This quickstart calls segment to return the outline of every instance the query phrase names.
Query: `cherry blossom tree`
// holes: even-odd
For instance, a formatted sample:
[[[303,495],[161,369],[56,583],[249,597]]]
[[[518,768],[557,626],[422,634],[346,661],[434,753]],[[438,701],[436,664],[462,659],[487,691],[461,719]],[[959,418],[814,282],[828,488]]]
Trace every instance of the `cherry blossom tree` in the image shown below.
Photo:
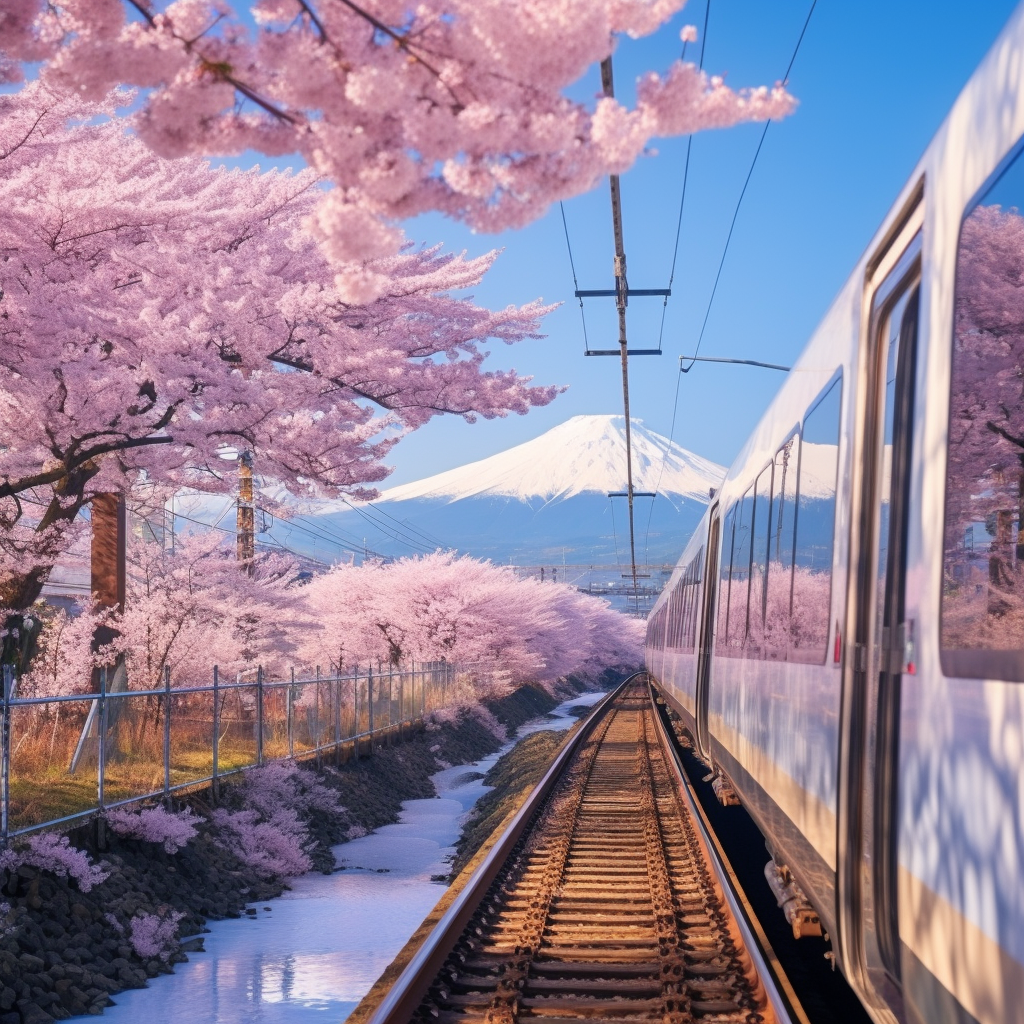
[[[98,618],[86,608],[78,609],[78,614],[70,614],[64,608],[45,606],[40,602],[32,609],[32,617],[40,621],[25,624],[36,634],[35,649],[26,660],[30,667],[20,680],[18,694],[24,697],[83,694],[92,692],[92,670],[94,662],[92,642]],[[60,704],[52,708],[55,732],[60,718]]]
[[[117,632],[109,652],[126,656],[130,688],[148,690],[162,688],[165,670],[169,671],[174,686],[207,685],[213,664],[228,672],[262,665],[273,677],[283,677],[289,664],[294,664],[303,635],[312,628],[302,591],[294,585],[295,567],[289,558],[272,555],[261,556],[248,573],[240,571],[231,551],[225,549],[218,534],[193,534],[180,539],[172,553],[159,544],[133,539],[129,546],[127,599],[123,613],[108,613],[106,620]]]
[[[133,84],[146,90],[145,106],[136,120],[141,137],[163,156],[257,150],[271,154],[296,152],[335,184],[316,213],[318,229],[334,259],[356,263],[396,254],[403,238],[395,222],[434,209],[488,232],[522,225],[542,214],[551,202],[589,190],[604,174],[626,171],[653,138],[787,115],[795,104],[781,86],[733,92],[722,81],[678,60],[665,74],[647,73],[638,83],[632,109],[605,94],[591,106],[567,98],[564,91],[594,64],[612,55],[616,35],[647,36],[684,6],[685,0],[426,0],[414,5],[388,0],[259,0],[252,6],[253,29],[241,3],[212,0],[0,0],[0,77],[18,80],[21,61],[45,61],[42,77],[51,87],[98,100],[116,85]]]
[[[297,493],[373,494],[363,488],[389,472],[382,460],[399,437],[439,414],[494,417],[549,402],[559,389],[533,386],[513,371],[483,370],[484,344],[492,338],[509,344],[534,335],[545,308],[538,303],[492,312],[449,294],[479,282],[496,254],[472,260],[431,249],[405,252],[367,264],[366,275],[387,282],[379,298],[363,303],[357,275],[342,280],[304,226],[320,195],[316,175],[223,171],[195,158],[169,162],[158,159],[116,120],[103,121],[119,100],[93,104],[59,98],[37,83],[16,95],[0,95],[0,253],[0,608],[25,609],[36,598],[81,509],[99,492],[128,489],[140,482],[230,492],[235,486],[234,460],[240,450],[253,452],[260,471]]]
[[[566,585],[518,578],[513,569],[450,553],[437,553],[386,564],[338,567],[312,581],[306,588],[311,610],[320,627],[306,648],[306,661],[329,665],[332,671],[359,664],[390,663],[395,665],[412,660],[442,660],[507,673],[512,681],[533,680],[552,682],[571,674],[596,675],[608,667],[639,665],[643,624],[614,612],[605,601],[585,595]]]

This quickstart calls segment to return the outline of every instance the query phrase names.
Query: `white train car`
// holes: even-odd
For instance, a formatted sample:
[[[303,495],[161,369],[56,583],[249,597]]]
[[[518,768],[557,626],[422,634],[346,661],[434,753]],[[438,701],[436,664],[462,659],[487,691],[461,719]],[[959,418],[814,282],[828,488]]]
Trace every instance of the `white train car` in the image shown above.
[[[790,868],[833,941],[838,964],[876,1022],[1024,1022],[1024,218],[1024,10],[1020,8],[967,85],[880,229],[729,472],[648,621],[647,668],[693,735],[698,750],[726,779],[761,829],[775,861]]]

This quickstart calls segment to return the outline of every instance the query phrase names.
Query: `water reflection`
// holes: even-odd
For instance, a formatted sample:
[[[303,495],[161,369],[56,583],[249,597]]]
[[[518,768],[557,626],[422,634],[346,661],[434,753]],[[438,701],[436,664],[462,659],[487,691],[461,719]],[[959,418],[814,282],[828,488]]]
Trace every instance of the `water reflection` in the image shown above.
[[[208,952],[192,954],[190,963],[177,966],[175,975],[151,981],[151,988],[120,993],[104,1017],[113,1024],[177,1024],[186,1011],[191,1024],[298,1024],[343,1021],[434,906],[445,889],[429,877],[444,873],[464,816],[487,789],[479,779],[466,779],[466,774],[487,772],[501,752],[476,763],[447,769],[434,777],[440,797],[404,802],[401,821],[334,850],[347,869],[329,876],[312,875],[294,880],[293,890],[271,903],[256,905],[258,915],[250,920],[213,922],[205,939]],[[571,706],[594,703],[602,694],[584,694],[556,708],[557,719],[543,718],[520,729],[520,736],[540,729],[565,728],[577,720],[568,713]]]

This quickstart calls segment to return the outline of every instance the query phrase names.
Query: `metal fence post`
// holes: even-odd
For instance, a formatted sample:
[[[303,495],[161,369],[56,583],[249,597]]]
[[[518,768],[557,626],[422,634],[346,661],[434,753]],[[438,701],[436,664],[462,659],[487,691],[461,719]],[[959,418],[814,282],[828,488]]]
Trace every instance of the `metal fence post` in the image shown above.
[[[170,667],[164,664],[164,743],[163,747],[164,787],[164,799],[167,804],[170,798],[170,752],[171,730],[171,700]]]
[[[2,807],[0,829],[5,847],[9,836],[10,791],[11,729],[11,701],[14,676],[13,665],[3,665],[3,711],[2,734]]]
[[[372,663],[368,666],[367,683],[368,721],[368,729],[370,744],[370,749],[372,754],[372,743],[374,728],[374,715],[373,686]]]
[[[320,753],[323,746],[321,732],[320,719],[321,697],[321,679],[320,666],[316,665],[316,677],[315,714],[314,718],[315,728],[315,748],[317,755],[317,763],[320,764]]]
[[[405,693],[404,682],[404,671],[400,668],[398,675],[398,684],[399,724],[399,740],[402,741],[404,734],[404,727],[406,720]]]
[[[257,720],[256,724],[257,730],[257,764],[263,765],[263,723],[264,719],[263,696],[263,669],[261,665],[257,669],[256,698],[257,696]]]
[[[353,702],[354,706],[353,713],[353,748],[357,761],[359,754],[359,741],[354,737],[359,736],[361,725],[358,680],[358,667],[356,667],[352,678],[353,686]]]
[[[389,661],[388,686],[388,725],[389,745],[393,740],[392,734],[394,713],[393,698],[393,666]]]
[[[219,740],[220,718],[219,693],[219,668],[216,664],[213,668],[213,725],[212,748],[212,789],[214,801],[218,800]]]
[[[338,676],[333,680],[334,698],[334,722],[336,763],[340,762],[341,740],[341,709],[342,687],[340,675],[341,669],[339,665]]]
[[[286,727],[288,743],[288,755],[290,759],[294,756],[293,704],[294,700],[295,677],[294,666],[292,666],[290,673],[290,684],[287,689],[286,702]]]
[[[105,744],[107,724],[106,689],[107,685],[107,669],[105,665],[100,671],[100,693],[98,699],[98,773],[97,778],[98,808],[101,813],[104,809]]]

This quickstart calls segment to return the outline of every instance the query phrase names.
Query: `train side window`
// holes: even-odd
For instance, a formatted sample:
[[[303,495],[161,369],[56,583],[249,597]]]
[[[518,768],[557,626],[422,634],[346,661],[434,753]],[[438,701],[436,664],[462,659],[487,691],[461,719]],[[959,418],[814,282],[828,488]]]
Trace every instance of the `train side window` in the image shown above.
[[[840,378],[834,381],[806,415],[803,426],[798,478],[798,492],[788,660],[807,663],[822,663],[826,658],[829,634],[839,446],[842,383]]]
[[[727,641],[728,653],[734,656],[742,656],[747,634],[751,549],[751,538],[754,498],[754,489],[750,487],[744,495],[737,508],[733,545],[730,579],[729,616]]]
[[[730,653],[728,644],[731,571],[737,505],[733,505],[726,513],[723,520],[721,564],[719,572],[718,599],[719,603],[718,612],[715,618],[715,628],[717,640],[716,653],[724,655]]]
[[[696,649],[696,635],[699,618],[700,599],[703,580],[703,571],[705,550],[703,546],[698,551],[694,571],[694,577],[691,589],[691,620],[689,632],[689,641],[691,649]]]
[[[748,617],[749,624],[746,651],[748,657],[763,657],[765,649],[764,622],[766,577],[771,521],[772,464],[769,464],[757,478],[754,490],[749,608]]]
[[[1024,158],[1017,157],[963,220],[957,259],[948,446],[941,623],[941,663],[945,675],[1024,681],[1024,324],[1020,312],[1024,291],[1021,269],[1024,251]]]
[[[702,567],[704,551],[702,546],[687,566],[685,578],[686,586],[686,598],[684,620],[684,647],[688,650],[694,650],[697,618],[698,600],[702,575]]]
[[[769,535],[765,608],[765,656],[770,660],[786,660],[788,654],[793,571],[794,532],[796,513],[796,490],[799,453],[799,435],[794,435],[779,449],[774,461],[771,525]]]

